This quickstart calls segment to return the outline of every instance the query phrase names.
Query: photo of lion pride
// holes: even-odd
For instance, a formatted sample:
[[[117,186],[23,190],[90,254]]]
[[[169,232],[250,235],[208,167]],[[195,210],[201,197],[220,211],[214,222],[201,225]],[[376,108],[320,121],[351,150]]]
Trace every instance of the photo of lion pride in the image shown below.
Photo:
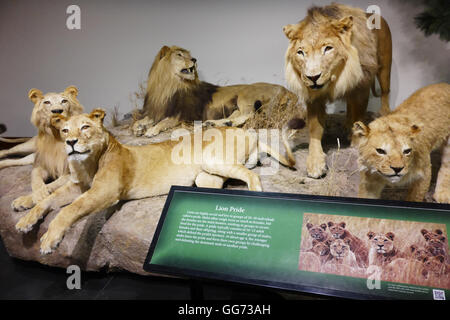
[[[419,202],[423,200],[430,186],[431,176],[431,165],[430,154],[435,149],[442,148],[442,158],[433,198],[439,203],[450,203],[450,84],[442,83],[427,86],[414,93],[391,113],[375,120],[367,126],[361,122],[356,122],[353,127],[353,145],[357,147],[359,154],[358,163],[361,174],[358,197],[379,199],[384,186],[405,186],[409,188],[406,200]]]
[[[36,151],[34,157],[33,168],[31,174],[31,183],[32,193],[15,199],[12,203],[12,208],[17,211],[27,210],[46,197],[65,183],[69,177],[68,174],[67,157],[64,148],[64,144],[60,137],[59,131],[52,127],[51,122],[52,115],[59,114],[63,116],[70,116],[80,114],[84,109],[77,99],[78,89],[74,86],[68,86],[62,93],[55,93],[51,92],[44,95],[39,89],[31,89],[28,95],[29,99],[34,103],[31,119],[31,123],[38,129],[38,135],[26,143],[35,147]],[[50,178],[53,182],[45,184]]]
[[[59,129],[67,156],[70,169],[70,180],[64,185],[38,204],[16,224],[16,229],[26,233],[51,209],[68,203],[72,203],[61,209],[41,239],[41,253],[46,254],[51,252],[62,239],[66,230],[79,219],[86,215],[96,213],[113,205],[120,200],[139,199],[168,193],[172,185],[207,187],[221,188],[227,178],[239,179],[247,183],[249,190],[262,191],[259,175],[244,166],[250,156],[258,152],[265,152],[270,154],[287,167],[292,164],[268,146],[258,141],[256,135],[248,134],[243,129],[233,128],[210,129],[203,132],[203,139],[200,148],[194,144],[195,139],[189,139],[191,157],[191,161],[180,163],[174,162],[173,153],[181,142],[172,140],[141,146],[130,146],[119,143],[103,126],[105,111],[96,108],[92,113],[73,116],[68,119],[62,115],[53,116],[52,121],[53,126]],[[204,138],[210,133],[215,134],[213,142]],[[242,144],[235,136],[242,136]]]
[[[307,164],[307,174],[313,178],[320,178],[327,172],[326,155],[323,151],[321,141],[324,131],[326,111],[326,103],[341,99],[345,99],[347,106],[346,127],[350,130],[354,122],[364,118],[369,98],[370,90],[374,85],[375,77],[377,77],[381,88],[381,114],[387,114],[390,110],[389,106],[390,74],[392,55],[392,45],[390,30],[385,20],[380,16],[380,28],[369,29],[367,25],[367,16],[364,10],[339,4],[332,4],[324,7],[313,7],[309,9],[306,18],[296,24],[291,24],[284,26],[283,30],[289,42],[285,57],[285,75],[289,88],[306,102],[308,123],[310,137]]]
[[[135,122],[132,128],[134,134],[151,137],[176,126],[182,122],[203,121],[215,126],[241,126],[253,115],[255,111],[265,107],[268,103],[277,105],[288,104],[298,105],[297,96],[280,85],[261,83],[221,86],[212,84],[199,80],[197,69],[197,60],[193,58],[188,50],[175,46],[163,46],[156,56],[149,72],[145,97],[142,112],[145,117]]]

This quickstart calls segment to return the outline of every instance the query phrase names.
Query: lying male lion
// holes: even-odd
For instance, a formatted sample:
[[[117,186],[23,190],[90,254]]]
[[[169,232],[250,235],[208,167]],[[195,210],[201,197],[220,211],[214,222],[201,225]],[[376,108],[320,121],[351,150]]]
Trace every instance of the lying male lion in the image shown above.
[[[51,115],[58,114],[65,116],[69,116],[82,113],[83,108],[77,99],[78,90],[75,86],[70,86],[60,93],[48,93],[44,95],[39,89],[31,89],[29,92],[29,98],[34,104],[31,121],[38,128],[38,135],[31,140],[36,150],[31,177],[31,181],[32,193],[15,199],[12,204],[12,208],[17,211],[25,210],[32,207],[66,182],[68,178],[68,174],[67,157],[64,150],[64,144],[60,138],[59,131],[51,126]],[[47,185],[46,183],[47,179],[55,180]]]
[[[294,104],[293,110],[298,103],[297,96],[278,84],[258,83],[247,85],[235,85],[222,87],[205,82],[199,80],[197,70],[196,59],[192,57],[189,51],[176,46],[163,46],[156,56],[149,73],[147,83],[147,89],[144,102],[143,111],[145,118],[136,122],[133,126],[133,134],[150,137],[156,135],[165,130],[175,127],[182,121],[207,121],[214,126],[240,126],[260,108],[264,108],[268,104],[280,105],[289,104]],[[301,112],[301,106],[297,107]]]
[[[427,86],[417,91],[401,104],[389,115],[376,119],[367,126],[360,122],[356,122],[353,127],[353,142],[359,151],[358,161],[361,172],[361,178],[358,196],[365,198],[379,198],[382,191],[386,185],[397,186],[409,186],[409,191],[406,200],[411,201],[423,201],[430,185],[431,175],[431,167],[430,154],[433,149],[443,146],[441,166],[438,175],[434,198],[437,202],[450,203],[450,84],[442,83]]]
[[[293,165],[267,145],[260,143],[254,135],[248,134],[242,129],[232,128],[212,129],[203,132],[203,138],[199,145],[194,143],[195,137],[189,140],[189,149],[179,149],[180,142],[171,140],[144,146],[128,146],[120,144],[103,126],[104,110],[96,109],[90,114],[77,115],[68,119],[60,115],[53,117],[52,124],[60,130],[68,157],[71,177],[69,182],[39,203],[17,223],[16,227],[19,231],[26,232],[51,209],[72,202],[69,206],[63,208],[49,226],[48,230],[41,239],[41,253],[50,253],[62,239],[66,230],[79,219],[87,215],[109,207],[121,200],[138,199],[167,193],[172,185],[178,185],[206,187],[221,188],[227,177],[245,181],[250,190],[262,191],[259,176],[245,167],[244,164],[257,150],[271,154],[283,164],[288,166]],[[191,156],[190,161],[176,163],[179,150],[191,150],[182,157]],[[283,140],[287,148],[286,136]],[[210,142],[213,135],[215,142]],[[235,141],[235,137],[243,139]],[[81,190],[82,194],[77,198]]]
[[[78,94],[78,89],[74,87],[70,86],[64,92],[58,93],[49,92],[45,94],[45,100],[37,99],[38,93],[40,98],[44,96],[40,90],[32,89],[29,93],[29,97],[34,104],[35,111],[32,120],[33,125],[40,124],[39,132],[51,132],[51,128],[47,127],[51,124],[45,121],[41,121],[41,118],[49,118],[49,115],[56,110],[62,110],[62,112],[68,116],[81,113],[84,110],[80,103],[69,91],[73,88]],[[12,156],[24,156],[23,158],[5,159],[0,161],[0,169],[12,166],[32,165],[35,161],[35,156],[37,140],[40,139],[39,136],[35,136],[29,139],[27,138],[10,139],[0,137],[0,141],[8,143],[21,143],[7,150],[0,150],[0,159],[6,158]],[[33,94],[32,96],[32,90],[35,90]]]
[[[308,126],[310,135],[309,150],[307,161],[307,172],[310,177],[319,178],[327,172],[326,156],[322,148],[321,141],[324,130],[326,111],[326,103],[343,98],[347,103],[347,116],[346,127],[350,129],[355,121],[363,120],[368,103],[370,91],[377,75],[381,89],[382,101],[381,114],[387,114],[390,110],[389,106],[390,74],[392,55],[392,47],[390,30],[384,19],[380,17],[380,27],[370,30],[367,25],[367,15],[363,10],[339,4],[333,4],[323,7],[313,7],[309,9],[307,17],[297,24],[286,25],[283,30],[289,41],[285,59],[285,75],[290,88],[306,101],[307,107]]]

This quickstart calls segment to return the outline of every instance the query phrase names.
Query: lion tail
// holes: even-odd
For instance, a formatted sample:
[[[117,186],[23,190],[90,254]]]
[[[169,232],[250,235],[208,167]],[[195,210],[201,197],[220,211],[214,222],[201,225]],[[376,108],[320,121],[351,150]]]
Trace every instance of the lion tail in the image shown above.
[[[32,138],[6,138],[0,137],[0,141],[2,142],[9,143],[22,143],[27,141],[31,139]]]
[[[264,143],[260,142],[259,145],[259,151],[262,152],[269,154],[274,158],[278,160],[281,164],[285,165],[285,166],[293,168],[295,166],[296,162],[291,149],[288,141],[287,134],[288,127],[286,126],[285,126],[282,131],[282,138],[283,144],[285,147],[287,155],[287,158],[281,154],[277,151],[273,149],[268,145]]]

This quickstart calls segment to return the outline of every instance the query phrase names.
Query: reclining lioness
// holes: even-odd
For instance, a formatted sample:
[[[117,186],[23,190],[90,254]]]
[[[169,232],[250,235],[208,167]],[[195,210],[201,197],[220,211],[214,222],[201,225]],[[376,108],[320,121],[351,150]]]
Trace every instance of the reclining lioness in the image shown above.
[[[209,129],[222,134],[223,140],[219,141],[215,137],[214,142],[204,141],[208,131],[203,132],[203,138],[199,145],[194,143],[195,139],[188,139],[190,148],[182,150],[190,150],[191,159],[198,160],[176,163],[177,150],[181,150],[179,141],[170,141],[142,146],[129,146],[120,144],[103,126],[104,110],[96,109],[90,114],[81,114],[68,119],[58,114],[52,118],[52,125],[59,130],[67,152],[71,177],[69,182],[39,203],[15,225],[19,231],[26,232],[51,209],[73,202],[61,210],[50,224],[48,229],[41,239],[41,254],[50,253],[62,239],[66,230],[79,219],[87,215],[109,207],[121,200],[139,199],[168,193],[172,185],[197,186],[221,188],[227,177],[245,181],[250,190],[262,191],[259,176],[245,167],[244,164],[258,147],[258,139],[253,135],[248,134],[242,129],[231,128]],[[259,143],[259,151],[270,153],[286,166],[294,165],[265,144]],[[235,142],[235,135],[244,135],[245,144]],[[233,154],[226,154],[227,160],[220,156],[225,149]],[[236,134],[229,140],[227,129]]]

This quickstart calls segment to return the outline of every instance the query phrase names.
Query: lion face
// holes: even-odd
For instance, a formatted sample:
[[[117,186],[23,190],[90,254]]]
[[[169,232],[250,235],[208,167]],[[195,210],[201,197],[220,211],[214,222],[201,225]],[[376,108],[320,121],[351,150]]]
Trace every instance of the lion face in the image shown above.
[[[62,115],[57,115],[52,117],[52,125],[59,130],[61,137],[65,143],[65,148],[69,161],[83,161],[96,154],[106,145],[108,133],[103,126],[103,120],[105,116],[105,112],[100,109],[95,109],[89,114],[83,114],[77,115],[67,118]]]
[[[345,222],[342,222],[338,224],[336,224],[330,221],[328,224],[331,235],[336,239],[344,238],[345,236],[345,226],[346,226]]]
[[[162,64],[166,63],[169,64],[172,74],[178,77],[182,80],[186,80],[191,81],[198,79],[197,67],[196,63],[197,59],[193,58],[188,50],[175,46],[170,47],[164,46],[160,51],[157,56]]]
[[[327,224],[322,224],[319,226],[314,226],[313,224],[309,223],[308,222],[306,226],[312,238],[319,241],[323,241],[327,238],[326,233]]]
[[[320,256],[325,256],[329,254],[330,252],[330,246],[329,248],[330,243],[328,241],[326,242],[319,241],[317,240],[313,240],[312,245],[313,246],[312,249],[313,252]]]
[[[437,256],[429,256],[424,258],[423,261],[423,265],[425,270],[431,273],[440,274],[443,268],[445,260],[445,258],[442,254]]]
[[[59,114],[65,117],[69,117],[75,114],[79,114],[84,110],[77,99],[78,90],[75,86],[70,86],[60,93],[53,93],[51,92],[44,95],[39,89],[30,89],[28,96],[29,98],[34,104],[31,121],[38,129],[48,131],[50,130],[50,125],[51,117],[56,114]]]
[[[384,254],[390,252],[394,249],[394,245],[393,241],[395,236],[394,233],[390,232],[387,233],[383,235],[384,234],[377,234],[373,232],[370,231],[367,235],[369,239],[369,241],[371,248],[375,249],[377,253],[382,254]]]
[[[298,24],[285,26],[283,30],[290,42],[286,55],[287,69],[291,68],[295,73],[304,86],[310,90],[326,92],[328,86],[338,78],[349,56],[348,49],[351,45],[351,28],[354,20],[350,16],[339,20],[322,17],[315,19],[304,20]]]
[[[414,144],[414,138],[420,130],[417,125],[411,125],[396,123],[389,124],[381,118],[374,121],[367,127],[361,122],[356,122],[353,126],[353,139],[352,144],[358,148],[359,154],[359,164],[362,171],[367,170],[374,174],[378,174],[392,184],[401,183],[412,170],[417,150]]]
[[[339,260],[343,259],[344,258],[349,255],[350,248],[349,243],[350,245],[350,239],[346,239],[344,240],[340,239],[336,239],[330,243],[330,252],[333,257]]]

